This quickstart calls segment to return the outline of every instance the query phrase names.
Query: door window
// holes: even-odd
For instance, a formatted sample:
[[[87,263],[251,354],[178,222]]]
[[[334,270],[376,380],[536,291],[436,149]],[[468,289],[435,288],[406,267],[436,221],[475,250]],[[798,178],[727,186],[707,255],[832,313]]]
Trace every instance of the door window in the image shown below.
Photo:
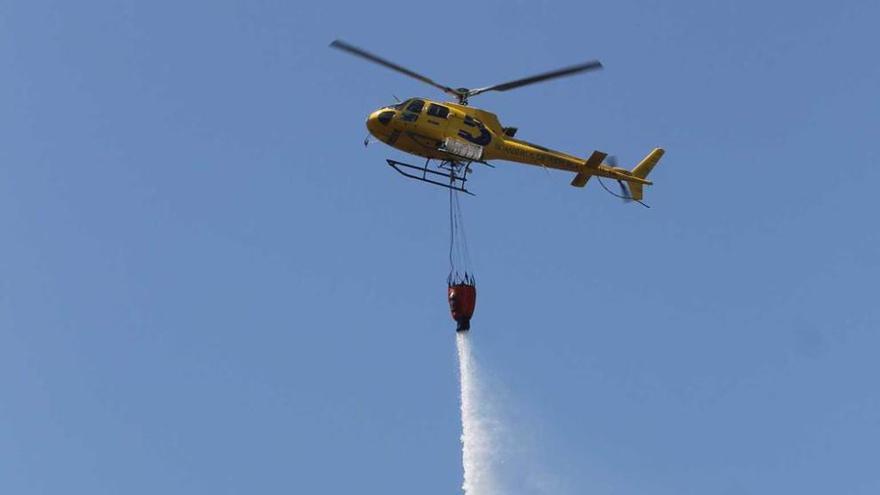
[[[436,117],[446,119],[449,113],[449,109],[447,107],[435,104],[430,104],[427,112],[429,116],[433,116]]]

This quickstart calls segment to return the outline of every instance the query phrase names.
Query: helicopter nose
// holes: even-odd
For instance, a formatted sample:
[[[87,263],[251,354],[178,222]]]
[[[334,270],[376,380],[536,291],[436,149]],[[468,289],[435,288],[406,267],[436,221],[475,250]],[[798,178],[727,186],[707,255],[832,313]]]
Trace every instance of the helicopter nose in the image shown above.
[[[377,110],[369,115],[366,122],[366,126],[369,132],[374,136],[379,137],[377,133],[378,133],[380,125],[379,120],[379,115],[381,112],[381,110]]]
[[[396,111],[385,108],[376,111],[371,114],[370,115],[367,120],[366,125],[370,133],[376,137],[381,139],[384,135],[388,133],[388,127],[395,114]]]

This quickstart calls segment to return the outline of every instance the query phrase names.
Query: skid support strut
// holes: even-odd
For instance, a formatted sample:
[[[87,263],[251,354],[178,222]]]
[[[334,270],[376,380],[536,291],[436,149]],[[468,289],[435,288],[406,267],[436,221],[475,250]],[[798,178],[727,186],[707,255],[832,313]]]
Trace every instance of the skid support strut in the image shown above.
[[[430,159],[426,160],[425,164],[421,167],[389,159],[386,159],[387,163],[398,172],[406,177],[442,187],[466,193],[470,195],[475,195],[466,189],[467,176],[471,171],[471,161],[441,161],[436,167],[431,167]]]

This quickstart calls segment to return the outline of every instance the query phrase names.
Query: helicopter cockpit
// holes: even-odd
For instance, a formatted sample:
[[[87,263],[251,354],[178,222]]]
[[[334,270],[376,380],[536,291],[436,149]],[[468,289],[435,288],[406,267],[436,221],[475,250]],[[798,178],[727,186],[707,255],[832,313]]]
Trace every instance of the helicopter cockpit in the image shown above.
[[[400,110],[402,110],[414,99],[411,99],[391,105],[387,105],[381,108],[376,115],[376,120],[381,124],[387,126]]]
[[[390,110],[386,110],[379,113],[377,117],[377,121],[383,125],[387,125],[391,121],[395,114],[395,112]]]

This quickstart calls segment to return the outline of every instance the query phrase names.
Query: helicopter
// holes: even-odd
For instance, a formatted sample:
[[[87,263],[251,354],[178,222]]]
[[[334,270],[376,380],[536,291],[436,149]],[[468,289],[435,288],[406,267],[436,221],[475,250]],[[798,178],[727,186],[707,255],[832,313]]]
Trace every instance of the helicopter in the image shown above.
[[[614,157],[596,149],[585,159],[516,138],[517,127],[503,127],[495,113],[469,106],[470,98],[489,91],[505,91],[553,79],[601,69],[602,63],[595,60],[499,84],[474,89],[454,88],[440,84],[429,78],[343,41],[336,39],[329,46],[375,63],[426,83],[455,98],[456,102],[442,102],[420,97],[414,97],[376,110],[368,116],[366,123],[369,133],[376,139],[394,148],[427,159],[422,167],[387,158],[387,164],[406,177],[470,194],[466,186],[474,163],[495,168],[489,161],[501,160],[576,173],[570,185],[583,188],[593,176],[617,180],[621,193],[617,195],[602,184],[608,192],[627,201],[637,201],[643,205],[643,187],[653,183],[646,178],[665,152],[662,148],[655,148],[631,170],[617,167]],[[369,135],[363,144],[369,145]]]

